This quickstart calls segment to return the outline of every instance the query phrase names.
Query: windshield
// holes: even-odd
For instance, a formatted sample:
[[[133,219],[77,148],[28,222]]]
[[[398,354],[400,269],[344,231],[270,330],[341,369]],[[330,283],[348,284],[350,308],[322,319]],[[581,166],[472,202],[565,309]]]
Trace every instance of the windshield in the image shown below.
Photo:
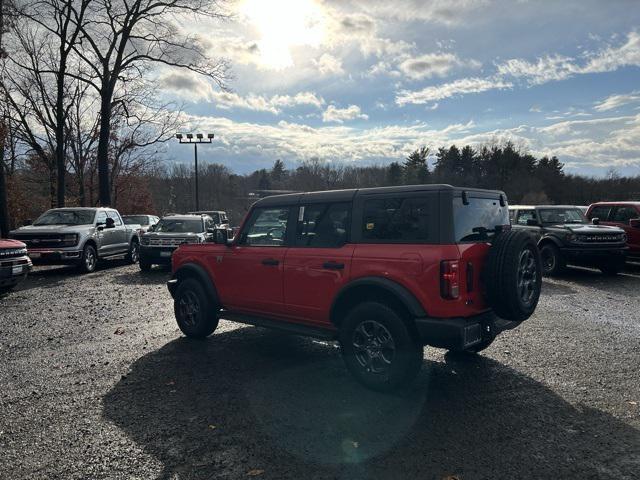
[[[46,212],[37,219],[33,224],[34,226],[51,225],[84,225],[93,223],[95,215],[95,210],[90,209],[88,210],[51,210]]]
[[[123,217],[124,223],[128,225],[138,224],[139,225],[147,225],[149,224],[148,217],[145,215],[138,215],[136,216],[127,216]]]
[[[455,232],[456,242],[485,242],[491,239],[496,233],[496,227],[501,227],[510,224],[507,205],[501,206],[499,198],[480,198],[468,197],[468,205],[464,205],[462,198],[454,198],[454,212]]]
[[[156,226],[154,232],[175,233],[203,233],[203,224],[202,220],[198,218],[199,219],[161,219],[159,223]]]
[[[540,209],[539,212],[542,223],[549,224],[583,224],[588,223],[582,211],[577,208],[555,208],[553,209]]]

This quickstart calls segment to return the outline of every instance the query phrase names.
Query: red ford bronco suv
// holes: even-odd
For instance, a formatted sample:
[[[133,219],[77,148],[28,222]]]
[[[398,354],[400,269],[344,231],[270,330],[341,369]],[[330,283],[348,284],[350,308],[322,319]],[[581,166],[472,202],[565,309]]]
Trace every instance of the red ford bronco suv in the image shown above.
[[[276,328],[300,334],[339,341],[347,368],[363,384],[377,390],[391,390],[413,381],[422,363],[424,344],[464,352],[478,352],[488,346],[502,330],[514,328],[533,314],[541,291],[541,259],[534,240],[527,232],[510,230],[506,196],[502,192],[437,185],[420,185],[292,194],[268,197],[254,203],[235,239],[227,239],[227,230],[216,230],[214,243],[184,244],[172,256],[172,278],[168,283],[179,328],[189,337],[208,337],[217,327],[219,318],[254,325]]]

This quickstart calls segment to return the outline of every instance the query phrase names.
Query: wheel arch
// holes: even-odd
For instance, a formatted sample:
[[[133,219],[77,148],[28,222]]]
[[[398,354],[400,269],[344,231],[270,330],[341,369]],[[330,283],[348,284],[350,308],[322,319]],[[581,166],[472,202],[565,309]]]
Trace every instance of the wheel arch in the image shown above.
[[[538,248],[541,249],[546,245],[548,244],[552,244],[557,247],[560,248],[562,247],[562,242],[557,238],[554,236],[549,235],[542,237],[538,242]]]
[[[414,295],[404,286],[392,280],[380,277],[364,277],[353,281],[343,287],[336,296],[331,306],[330,313],[330,320],[337,327],[346,313],[357,304],[366,301],[373,301],[385,303],[397,310],[407,318],[425,317],[427,313],[422,305]]]
[[[179,283],[189,278],[193,278],[199,281],[202,285],[206,292],[213,300],[218,305],[220,305],[219,296],[214,283],[207,272],[204,267],[195,263],[187,263],[180,266],[175,272],[172,277],[176,282],[171,290],[172,296],[179,285]]]

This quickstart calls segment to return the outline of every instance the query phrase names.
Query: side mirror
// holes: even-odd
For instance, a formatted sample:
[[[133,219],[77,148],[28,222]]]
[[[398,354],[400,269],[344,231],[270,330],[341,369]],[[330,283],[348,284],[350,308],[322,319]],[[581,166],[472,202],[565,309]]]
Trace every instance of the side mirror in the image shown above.
[[[599,225],[600,223],[600,219],[598,217],[594,217],[593,219],[592,217],[592,224],[595,225]]]
[[[147,231],[149,232],[153,232],[155,230],[156,226],[156,224],[152,225],[150,225]]]
[[[640,218],[636,218],[634,219],[630,219],[629,223],[631,228],[636,228],[640,229]]]
[[[106,220],[106,228],[114,228],[115,226],[115,222],[113,218],[109,217]]]
[[[228,245],[229,239],[228,230],[226,229],[214,229],[214,237],[213,239],[215,244],[219,244]]]
[[[216,229],[217,228],[207,228],[206,233],[209,234],[214,234],[215,236]]]
[[[539,226],[539,222],[535,219],[528,219],[526,223],[528,227],[529,226]]]
[[[26,219],[25,221],[24,219],[23,226],[28,226],[33,224],[32,219]]]

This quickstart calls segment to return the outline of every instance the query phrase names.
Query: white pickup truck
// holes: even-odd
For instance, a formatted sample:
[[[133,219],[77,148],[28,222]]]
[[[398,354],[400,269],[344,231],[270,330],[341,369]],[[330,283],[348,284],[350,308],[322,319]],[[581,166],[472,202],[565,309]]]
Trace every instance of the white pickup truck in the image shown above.
[[[87,273],[94,271],[99,260],[115,257],[125,257],[129,263],[137,263],[139,258],[139,225],[125,225],[118,211],[111,208],[96,208],[75,207],[71,208],[60,208],[48,210],[30,225],[11,231],[9,237],[27,244],[28,254],[34,264],[59,265],[76,265],[80,271]]]

